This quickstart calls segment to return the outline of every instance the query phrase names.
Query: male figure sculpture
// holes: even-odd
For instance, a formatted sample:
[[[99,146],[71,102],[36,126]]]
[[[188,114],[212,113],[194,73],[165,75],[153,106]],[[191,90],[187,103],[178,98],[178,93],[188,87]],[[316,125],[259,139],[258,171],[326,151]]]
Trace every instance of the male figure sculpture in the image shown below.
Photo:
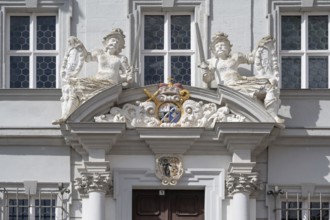
[[[53,121],[53,124],[62,124],[72,112],[80,105],[93,96],[115,84],[126,82],[130,85],[133,81],[133,68],[128,64],[128,60],[126,56],[120,54],[125,45],[124,36],[122,29],[117,28],[103,38],[103,43],[104,49],[100,49],[90,52],[88,52],[82,43],[75,37],[69,37],[69,49],[65,56],[61,71],[62,83],[62,96],[61,100],[62,104],[62,115],[60,119]],[[98,69],[97,73],[91,76],[79,78],[78,76],[84,63],[85,62],[95,61],[98,62]]]
[[[246,55],[241,53],[231,53],[231,49],[232,45],[228,39],[228,35],[221,33],[216,33],[213,37],[210,46],[211,51],[214,56],[206,62],[209,64],[203,69],[202,67],[203,81],[208,84],[214,80],[219,84],[227,86],[236,90],[253,98],[257,98],[263,102],[266,109],[270,113],[277,123],[284,123],[283,119],[279,118],[277,114],[280,102],[277,82],[278,72],[274,69],[271,76],[263,74],[260,76],[243,76],[237,71],[240,64],[251,64],[255,62],[255,52]],[[258,51],[266,45],[266,43],[273,42],[271,38],[268,37],[263,39],[259,44],[256,51]],[[263,59],[259,55],[258,59]],[[259,65],[261,61],[258,60]],[[270,53],[272,51],[266,51]]]

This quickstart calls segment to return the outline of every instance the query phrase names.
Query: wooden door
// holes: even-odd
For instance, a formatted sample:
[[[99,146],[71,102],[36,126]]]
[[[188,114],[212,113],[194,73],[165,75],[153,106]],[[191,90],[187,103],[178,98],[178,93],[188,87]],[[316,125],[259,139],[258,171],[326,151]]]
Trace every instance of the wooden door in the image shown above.
[[[163,194],[158,190],[133,190],[133,220],[204,220],[204,190],[165,190]]]

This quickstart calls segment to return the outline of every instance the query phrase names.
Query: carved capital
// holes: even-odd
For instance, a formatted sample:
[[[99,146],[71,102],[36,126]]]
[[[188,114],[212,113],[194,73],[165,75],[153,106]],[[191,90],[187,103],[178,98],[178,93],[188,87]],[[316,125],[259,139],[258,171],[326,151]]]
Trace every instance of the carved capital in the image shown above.
[[[112,191],[112,186],[113,186],[110,172],[106,172],[108,173],[85,173],[81,175],[81,178],[76,178],[74,183],[75,189],[79,192],[81,196],[87,196],[89,192],[93,192],[98,191],[105,192],[105,194],[110,194]]]
[[[227,174],[226,183],[226,187],[229,194],[231,195],[238,192],[245,192],[252,193],[257,191],[262,188],[260,183],[258,180],[258,173],[235,173],[231,172]]]

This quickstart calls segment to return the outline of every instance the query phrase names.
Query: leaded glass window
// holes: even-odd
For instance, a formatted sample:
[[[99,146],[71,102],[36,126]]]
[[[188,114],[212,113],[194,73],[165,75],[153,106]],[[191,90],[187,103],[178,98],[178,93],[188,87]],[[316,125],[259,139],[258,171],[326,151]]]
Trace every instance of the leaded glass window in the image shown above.
[[[56,88],[57,84],[58,65],[57,36],[57,15],[52,15],[30,14],[28,15],[9,15],[9,34],[8,38],[9,42],[8,51],[8,67],[6,68],[9,73],[7,80],[9,88]]]
[[[328,65],[330,57],[329,44],[329,15],[325,14],[321,14],[301,13],[302,14],[290,15],[281,15],[281,38],[280,42],[281,70],[281,87],[287,89],[312,88],[329,88],[329,65]]]
[[[143,48],[141,52],[143,65],[143,75],[144,75],[142,84],[146,85],[155,84],[162,82],[168,82],[169,79],[186,85],[193,85],[192,72],[192,63],[195,53],[192,47],[192,39],[191,35],[192,31],[192,14],[163,13],[161,14],[146,14],[143,16],[144,22],[143,26],[144,28],[142,41],[143,45]]]

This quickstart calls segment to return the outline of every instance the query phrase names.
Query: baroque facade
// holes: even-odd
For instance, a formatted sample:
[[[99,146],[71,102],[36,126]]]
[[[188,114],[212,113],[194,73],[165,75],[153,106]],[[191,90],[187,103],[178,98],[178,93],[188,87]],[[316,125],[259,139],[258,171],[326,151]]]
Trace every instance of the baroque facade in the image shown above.
[[[329,219],[330,201],[330,159],[329,78],[329,48],[330,0],[277,1],[273,0],[149,0],[102,1],[76,0],[0,0],[1,48],[0,93],[0,220],[41,219],[126,220],[178,220],[182,219],[207,220],[267,220]]]

